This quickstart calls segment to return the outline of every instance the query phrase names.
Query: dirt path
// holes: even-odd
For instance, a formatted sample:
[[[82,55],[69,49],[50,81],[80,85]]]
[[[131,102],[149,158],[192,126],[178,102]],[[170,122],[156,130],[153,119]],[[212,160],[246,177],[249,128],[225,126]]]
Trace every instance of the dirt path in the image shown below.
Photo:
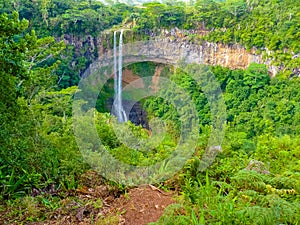
[[[171,204],[175,203],[175,200],[173,198],[173,193],[167,193],[153,186],[150,185],[146,186],[140,187],[133,189],[131,189],[128,194],[128,197],[124,196],[117,201],[116,205],[119,212],[126,212],[120,216],[120,225],[145,225],[151,222],[157,221],[162,215],[166,207]]]

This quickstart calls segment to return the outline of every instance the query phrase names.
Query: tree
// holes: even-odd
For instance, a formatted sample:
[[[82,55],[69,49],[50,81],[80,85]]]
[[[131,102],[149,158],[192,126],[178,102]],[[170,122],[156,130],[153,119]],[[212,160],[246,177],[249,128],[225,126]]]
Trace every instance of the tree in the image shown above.
[[[24,20],[20,21],[18,17],[18,13],[14,12],[10,17],[6,14],[0,14],[0,50],[1,48],[0,57],[0,77],[1,75],[0,84],[0,101],[1,107],[0,111],[14,106],[19,95],[18,90],[21,80],[29,79],[29,74],[25,66],[26,54],[31,47],[36,42],[34,35],[30,35],[28,34],[24,36],[21,35],[26,29],[28,26],[28,21]]]
[[[250,87],[255,90],[257,90],[269,84],[270,80],[270,76],[269,78],[267,67],[264,65],[255,63],[251,63],[248,68],[245,72],[244,77],[244,83]]]
[[[30,177],[33,172],[45,167],[41,165],[42,161],[42,156],[46,151],[44,140],[41,136],[38,128],[44,118],[42,114],[36,114],[41,104],[37,104],[38,98],[34,102],[30,101],[34,98],[37,91],[45,90],[53,85],[53,79],[49,79],[55,68],[57,63],[54,57],[59,54],[63,47],[62,43],[55,43],[54,38],[46,38],[38,39],[34,31],[30,32],[26,32],[29,23],[24,19],[19,21],[18,13],[14,12],[12,15],[0,14],[0,65],[0,117],[1,121],[0,128],[0,163],[5,166],[5,172],[2,174],[5,179],[0,182],[15,187],[10,190],[5,189],[5,186],[0,185],[0,193],[6,196],[19,189],[22,189],[22,194],[31,185],[35,185],[35,183],[30,183]],[[22,183],[23,187],[19,187]]]

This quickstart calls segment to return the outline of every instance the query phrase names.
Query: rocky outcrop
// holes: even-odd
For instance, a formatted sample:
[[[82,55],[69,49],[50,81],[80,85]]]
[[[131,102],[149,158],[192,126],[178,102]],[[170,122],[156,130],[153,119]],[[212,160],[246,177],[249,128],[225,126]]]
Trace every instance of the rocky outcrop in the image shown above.
[[[175,28],[170,30],[164,29],[155,32],[150,30],[146,31],[139,38],[129,29],[124,30],[125,47],[124,52],[130,54],[129,48],[133,49],[132,44],[145,49],[136,50],[141,54],[139,58],[147,55],[147,51],[151,55],[156,52],[160,54],[155,54],[157,58],[156,62],[177,64],[178,57],[185,58],[187,62],[193,62],[210,65],[218,65],[232,69],[244,69],[248,67],[250,63],[254,62],[267,65],[270,76],[275,76],[279,71],[284,70],[283,66],[274,66],[271,59],[272,55],[269,51],[265,51],[269,59],[265,59],[262,55],[257,53],[257,49],[253,48],[249,50],[238,44],[230,45],[226,45],[219,43],[212,43],[205,41],[199,41],[199,37],[207,35],[209,31],[204,29],[196,30],[182,30]],[[92,68],[105,58],[108,59],[112,56],[111,51],[113,47],[113,31],[103,31],[97,38],[87,34],[81,37],[70,34],[65,34],[61,37],[57,38],[57,41],[62,40],[66,43],[75,47],[75,54],[72,61],[72,66],[75,70],[79,70],[80,77],[85,77],[91,70],[84,71],[88,68],[76,68],[78,58],[84,56],[86,60],[86,64],[90,65],[93,61]],[[145,37],[151,37],[152,44],[151,46],[145,41],[136,41]],[[294,76],[300,76],[300,69],[298,68],[292,70]],[[300,56],[296,54],[292,58],[297,58]],[[157,42],[154,46],[152,42]],[[139,62],[144,60],[138,59]]]
[[[244,69],[248,67],[250,63],[263,63],[267,65],[270,75],[275,76],[279,69],[271,65],[271,61],[264,60],[261,54],[256,54],[256,49],[247,50],[242,46],[237,44],[233,45],[225,45],[218,43],[212,43],[204,41],[197,41],[199,42],[192,41],[192,36],[202,36],[208,33],[206,31],[198,30],[184,31],[177,29],[169,30],[161,30],[158,35],[150,35],[153,36],[150,41],[142,41],[130,42],[123,46],[124,51],[123,54],[126,59],[126,53],[128,62],[135,62],[129,60],[137,57],[137,61],[148,61],[139,59],[138,58],[142,58],[161,63],[174,64],[183,59],[188,63],[195,63],[211,65],[218,65],[232,69]],[[100,37],[97,39],[98,43],[98,54],[100,60],[111,57],[110,47],[108,41]]]
[[[68,52],[68,55],[62,56],[65,57],[72,57],[70,65],[74,71],[78,71],[78,76],[81,76],[86,69],[85,65],[80,65],[80,67],[76,66],[79,64],[79,58],[84,57],[87,65],[93,62],[98,59],[97,45],[97,41],[93,36],[88,34],[84,36],[80,36],[71,34],[64,34],[64,35],[60,37],[56,37],[56,41],[64,41],[65,44],[74,46],[74,51],[72,52]]]
[[[96,42],[95,42],[93,37],[91,35],[87,35],[83,37],[76,36],[72,34],[65,34],[63,37],[63,42],[64,40],[65,44],[72,45],[75,47],[76,52],[80,53],[80,49],[85,48],[90,53],[94,53],[96,45],[95,47]],[[59,37],[58,39],[60,39]]]
[[[122,102],[125,112],[128,112],[128,117],[131,122],[136,125],[140,125],[144,128],[149,129],[149,125],[147,117],[147,113],[143,108],[140,102],[131,101],[127,100],[123,100]],[[111,111],[113,103],[113,98],[109,99],[105,107]]]
[[[269,168],[269,164],[267,167],[263,162],[256,160],[251,160],[248,165],[245,169],[246,170],[254,171],[258,173],[265,174],[270,174]]]
[[[249,52],[245,49],[237,45],[233,46],[227,46],[207,42],[203,42],[200,44],[196,44],[180,39],[173,39],[170,37],[160,36],[148,41],[131,42],[123,45],[123,57],[124,65],[134,63],[148,61],[165,64],[178,65],[181,61],[185,61],[187,63],[192,63],[214,65],[219,65],[233,69],[244,69],[248,67],[250,63],[254,62],[259,63],[263,63],[262,56],[257,54],[253,51]],[[106,50],[102,52],[99,52],[99,58],[97,61],[90,65],[89,69],[84,73],[84,77],[88,76],[89,74],[99,70],[101,68],[108,66],[112,67],[113,63],[113,54],[112,50]]]

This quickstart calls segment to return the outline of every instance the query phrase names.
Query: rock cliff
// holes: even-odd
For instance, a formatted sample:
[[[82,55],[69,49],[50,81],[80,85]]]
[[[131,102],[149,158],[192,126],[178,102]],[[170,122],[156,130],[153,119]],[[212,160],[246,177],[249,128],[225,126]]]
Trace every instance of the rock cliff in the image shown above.
[[[127,58],[137,58],[137,61],[147,61],[138,59],[138,54],[142,57],[147,58],[149,55],[149,61],[155,61],[160,63],[175,64],[180,60],[185,58],[186,62],[191,63],[193,62],[210,65],[218,65],[232,69],[244,69],[248,67],[250,63],[255,62],[267,65],[270,75],[274,76],[278,73],[278,68],[272,66],[270,60],[264,60],[261,54],[256,54],[256,49],[252,48],[249,52],[242,46],[237,44],[233,45],[225,45],[203,41],[193,42],[190,37],[193,35],[198,37],[206,34],[206,31],[197,30],[185,31],[177,29],[169,30],[162,30],[157,34],[149,34],[151,37],[150,41],[130,41],[123,47],[125,58],[127,53]],[[102,60],[106,57],[107,61],[111,56],[110,47],[109,34],[97,37],[97,46],[99,59]],[[133,35],[129,32],[125,32],[125,35]]]
[[[231,45],[225,45],[218,43],[212,43],[205,41],[193,41],[193,37],[201,37],[209,32],[205,30],[181,30],[174,28],[175,29],[168,30],[164,29],[156,33],[147,33],[145,35],[150,37],[151,45],[149,41],[139,41],[129,29],[124,32],[124,38],[127,43],[124,47],[124,55],[133,53],[133,48],[135,52],[133,59],[128,61],[133,62],[134,58],[137,58],[137,61],[147,61],[138,59],[147,54],[153,56],[149,58],[156,57],[156,60],[149,60],[161,63],[168,63],[175,64],[184,57],[187,62],[193,63],[192,62],[210,65],[218,65],[232,69],[244,69],[248,67],[250,63],[254,62],[268,65],[269,75],[275,76],[281,68],[272,65],[270,60],[264,59],[262,55],[256,53],[256,49],[254,48],[249,51],[242,46],[237,44]],[[88,64],[94,62],[86,72],[84,67],[80,69],[79,75],[84,77],[94,68],[101,63],[98,61],[109,60],[112,56],[113,32],[107,32],[103,33],[96,38],[89,35],[80,38],[73,35],[65,34],[63,38],[66,44],[74,45],[75,49],[74,64],[76,64],[76,58],[84,56]]]

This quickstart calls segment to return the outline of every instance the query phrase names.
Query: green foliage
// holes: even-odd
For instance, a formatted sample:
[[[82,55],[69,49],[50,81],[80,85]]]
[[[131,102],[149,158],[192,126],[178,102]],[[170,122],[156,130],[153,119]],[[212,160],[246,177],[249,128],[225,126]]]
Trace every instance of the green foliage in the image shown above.
[[[184,14],[184,9],[183,5],[168,5],[155,2],[151,3],[148,3],[144,4],[145,8],[145,9],[138,20],[137,27],[134,29],[139,30],[151,30],[157,28],[163,27],[165,28],[172,27],[177,26],[175,27],[180,27],[183,25],[185,13]]]
[[[80,77],[85,70],[98,56],[96,40],[100,33],[105,30],[110,28],[115,25],[120,24],[134,11],[133,7],[129,7],[124,4],[118,4],[111,7],[107,6],[100,2],[95,0],[89,1],[83,0],[75,1],[71,0],[61,1],[55,0],[23,1],[12,1],[0,0],[0,13],[6,13],[11,14],[14,10],[18,11],[21,19],[25,19],[29,21],[29,26],[26,31],[34,29],[38,37],[43,38],[38,45],[46,51],[39,51],[40,56],[33,55],[33,60],[37,60],[38,63],[48,63],[38,60],[42,54],[49,55],[48,52],[53,50],[53,48],[46,49],[54,43],[48,39],[65,40],[67,43],[67,48],[58,55],[55,55],[57,60],[61,61],[56,66],[55,72],[51,78],[57,82],[60,88],[66,88],[78,84]],[[54,36],[49,39],[49,35]],[[42,70],[38,73],[44,73]],[[59,48],[58,43],[56,48]],[[50,78],[45,76],[44,78]]]
[[[293,109],[298,106],[294,105],[298,92],[296,86],[300,84],[298,79],[284,80],[277,78],[270,80],[264,65],[252,64],[244,71],[239,70],[231,71],[225,68],[215,67],[211,68],[221,85],[227,105],[228,120],[226,136],[222,147],[223,151],[217,157],[205,174],[198,171],[199,163],[206,147],[201,141],[208,136],[207,128],[210,122],[210,117],[206,122],[201,115],[206,116],[209,112],[205,96],[202,97],[204,101],[200,101],[202,92],[198,85],[186,74],[176,71],[170,78],[192,95],[199,113],[201,132],[196,156],[189,161],[180,175],[180,181],[182,194],[185,198],[181,206],[167,210],[165,214],[156,224],[271,224],[286,223],[295,224],[299,223],[299,177],[298,146],[299,136],[297,131],[298,123],[295,119],[291,120],[289,116],[295,115]],[[162,104],[152,104],[160,99],[150,99],[147,106],[152,109],[154,114],[162,109]],[[162,116],[174,113],[174,109],[167,108],[163,112]],[[252,166],[253,162],[258,162],[257,166]],[[279,111],[273,112],[274,108]]]
[[[18,89],[16,85],[20,83],[23,79],[28,79],[29,73],[24,69],[27,50],[34,41],[35,37],[34,35],[30,36],[29,34],[24,37],[21,33],[26,29],[28,25],[28,21],[24,20],[20,21],[17,13],[14,13],[10,16],[3,14],[0,15],[0,46],[1,50],[0,57],[0,65],[1,63],[0,74],[1,78],[0,85],[1,90],[0,95],[1,103],[1,111],[6,108],[12,107],[14,104],[18,95]]]
[[[212,67],[211,70],[219,81],[221,87],[225,93],[224,97],[227,108],[227,115],[229,131],[242,132],[246,134],[245,139],[250,138],[267,133],[273,133],[277,135],[282,135],[287,134],[291,135],[298,134],[299,129],[298,112],[299,103],[297,104],[299,80],[295,79],[289,81],[276,78],[271,80],[267,73],[265,66],[252,63],[246,71],[237,70],[231,71],[217,67]],[[183,88],[191,96],[192,100],[196,107],[201,125],[206,126],[211,124],[210,109],[207,99],[200,87],[189,75],[179,70],[177,70],[174,74],[170,75],[170,79]],[[149,115],[161,117],[165,119],[176,120],[176,110],[169,104],[165,104],[163,99],[154,97],[145,101],[144,107],[149,111]],[[253,151],[253,142],[244,140],[244,145],[248,145],[248,151]],[[278,91],[278,88],[283,88],[284,91]],[[176,125],[178,130],[178,122]]]
[[[100,140],[107,150],[117,159],[127,164],[136,165],[151,165],[162,160],[166,158],[174,151],[176,144],[176,140],[174,140],[172,136],[166,135],[161,141],[159,137],[149,137],[149,133],[144,129],[140,126],[136,126],[130,122],[124,125],[118,125],[115,120],[115,118],[109,117],[105,114],[101,114],[97,113],[96,126]],[[126,140],[125,144],[118,140],[122,137],[122,140]],[[142,143],[138,146],[135,146],[137,143]],[[134,146],[127,145],[126,145],[128,143]],[[116,135],[116,129],[118,135]]]
[[[1,180],[0,191],[2,198],[11,198],[30,193],[33,188],[42,188],[54,183],[58,183],[67,176],[75,176],[87,168],[86,164],[82,163],[81,157],[71,130],[71,103],[72,95],[76,92],[77,88],[69,88],[56,93],[53,88],[54,80],[53,73],[59,62],[54,59],[64,48],[63,43],[56,43],[52,37],[48,37],[39,39],[35,36],[35,32],[26,33],[27,21],[18,19],[18,14],[14,13],[11,17],[5,14],[1,14],[0,21],[1,30],[0,45],[2,49],[1,62],[1,80],[0,84],[1,94],[0,98],[1,106],[0,114],[1,122],[0,142],[1,146],[0,156]]]

